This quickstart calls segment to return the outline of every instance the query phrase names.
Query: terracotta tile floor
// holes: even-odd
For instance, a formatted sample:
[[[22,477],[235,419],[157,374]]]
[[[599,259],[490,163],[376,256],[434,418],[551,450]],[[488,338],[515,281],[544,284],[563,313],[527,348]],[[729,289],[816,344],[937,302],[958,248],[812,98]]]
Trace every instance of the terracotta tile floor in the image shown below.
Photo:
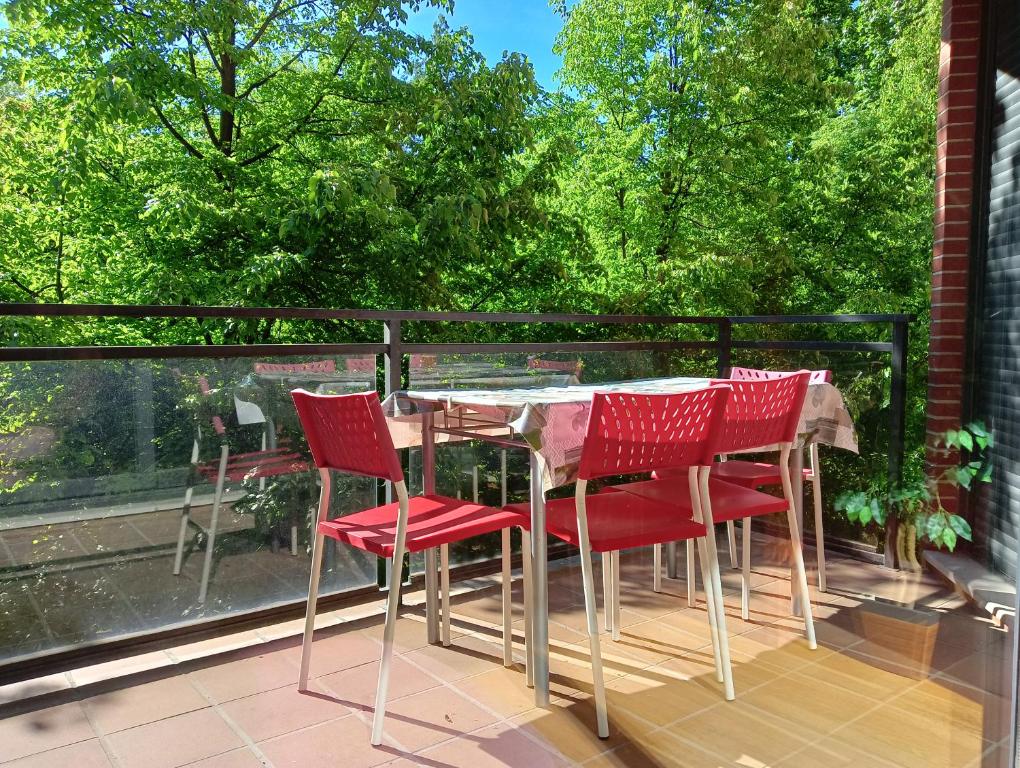
[[[38,681],[48,693],[0,707],[0,767],[156,768],[187,765],[206,768],[411,766],[485,768],[493,766],[763,767],[985,768],[1003,765],[1008,724],[1008,646],[1005,634],[972,612],[935,580],[896,574],[860,562],[831,558],[828,594],[812,593],[821,647],[808,650],[799,623],[788,616],[788,570],[768,557],[777,549],[758,541],[751,620],[740,620],[737,573],[724,573],[737,699],[726,703],[715,680],[704,607],[688,608],[683,581],[663,581],[668,594],[651,594],[648,552],[630,553],[623,558],[623,632],[618,644],[602,635],[612,736],[604,742],[596,737],[579,577],[575,562],[561,562],[551,576],[553,702],[549,709],[536,709],[520,665],[504,670],[498,633],[499,593],[495,586],[469,591],[455,599],[453,647],[428,647],[421,608],[411,603],[400,618],[384,748],[369,746],[369,730],[381,631],[379,618],[328,614],[317,637],[313,691],[300,695],[295,686],[299,653],[294,622],[219,643],[229,651],[201,659],[195,645],[168,654],[177,663],[139,674],[140,661],[124,660],[130,676],[86,684],[88,675],[70,675],[76,686]],[[885,650],[880,638],[862,636],[862,594],[892,598],[941,615],[931,667],[924,675],[910,652]],[[515,617],[520,628],[520,582],[515,583]]]

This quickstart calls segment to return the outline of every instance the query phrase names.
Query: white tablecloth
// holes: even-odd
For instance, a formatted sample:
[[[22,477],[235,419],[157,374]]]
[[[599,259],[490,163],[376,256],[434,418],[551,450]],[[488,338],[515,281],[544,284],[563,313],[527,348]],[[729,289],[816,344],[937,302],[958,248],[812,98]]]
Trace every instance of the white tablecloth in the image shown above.
[[[395,393],[384,402],[384,410],[389,418],[395,446],[399,448],[421,445],[421,413],[433,413],[436,427],[456,426],[460,415],[469,413],[506,425],[523,438],[538,455],[543,466],[544,490],[574,482],[593,393],[611,391],[662,394],[704,387],[710,380],[705,378],[675,377],[597,384],[526,388],[473,390],[467,389],[417,390]],[[857,438],[854,426],[840,393],[831,383],[819,383],[810,385],[798,430],[804,442],[814,441],[857,452]],[[436,435],[438,442],[465,439],[440,433]]]

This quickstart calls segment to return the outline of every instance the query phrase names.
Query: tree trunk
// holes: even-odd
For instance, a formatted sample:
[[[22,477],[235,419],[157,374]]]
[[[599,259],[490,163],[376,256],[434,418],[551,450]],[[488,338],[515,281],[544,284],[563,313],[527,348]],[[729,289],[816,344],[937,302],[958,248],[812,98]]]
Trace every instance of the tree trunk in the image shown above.
[[[233,58],[233,49],[236,39],[236,29],[232,19],[228,41],[228,47],[221,55],[221,94],[227,103],[220,111],[220,123],[219,130],[220,150],[224,155],[229,156],[233,154],[235,119],[232,103],[236,95],[236,63]]]

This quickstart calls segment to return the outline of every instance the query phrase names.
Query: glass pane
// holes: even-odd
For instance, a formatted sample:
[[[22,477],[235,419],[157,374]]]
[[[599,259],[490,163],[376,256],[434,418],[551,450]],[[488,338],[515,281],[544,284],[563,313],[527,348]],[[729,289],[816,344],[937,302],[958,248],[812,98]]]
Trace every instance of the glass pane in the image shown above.
[[[312,466],[288,391],[295,387],[335,391],[376,389],[376,359],[340,357],[327,359],[111,361],[81,361],[3,365],[0,369],[0,608],[7,619],[0,624],[0,657],[5,659],[218,617],[300,599],[307,594],[311,525],[318,500],[318,473]],[[376,584],[376,560],[348,547],[326,547],[323,592],[333,592]],[[334,480],[331,516],[376,503],[376,481],[339,475]]]

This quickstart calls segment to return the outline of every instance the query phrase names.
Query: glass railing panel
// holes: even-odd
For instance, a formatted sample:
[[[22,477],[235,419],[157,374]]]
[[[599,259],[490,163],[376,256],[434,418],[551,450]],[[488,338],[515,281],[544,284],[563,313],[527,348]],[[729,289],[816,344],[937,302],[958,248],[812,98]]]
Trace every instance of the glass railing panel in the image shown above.
[[[7,659],[254,610],[303,598],[307,591],[311,527],[320,489],[288,391],[296,386],[337,392],[376,389],[376,358],[334,357],[206,360],[75,361],[0,365],[0,607],[8,621],[0,622],[0,658]],[[330,544],[326,548],[323,594],[376,584],[376,558]],[[373,505],[376,499],[377,482],[338,474],[334,481],[331,516]],[[225,457],[220,507],[212,524],[220,467]],[[210,537],[214,540],[211,559],[206,557]]]

